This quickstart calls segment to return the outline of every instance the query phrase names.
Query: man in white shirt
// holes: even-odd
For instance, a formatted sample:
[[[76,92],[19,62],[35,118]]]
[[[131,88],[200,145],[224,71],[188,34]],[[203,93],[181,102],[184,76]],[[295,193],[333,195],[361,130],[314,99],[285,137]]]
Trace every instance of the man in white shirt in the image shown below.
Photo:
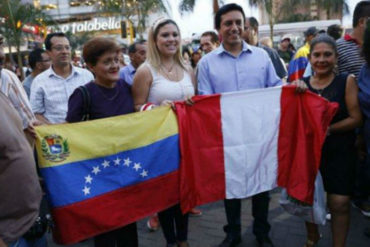
[[[68,101],[69,97],[76,88],[89,82],[94,79],[92,73],[85,69],[76,67],[71,64],[71,49],[69,41],[64,33],[50,33],[45,40],[45,47],[52,61],[52,66],[48,69],[37,76],[34,80],[31,87],[30,100],[32,109],[37,119],[45,124],[55,124],[65,122],[65,118],[68,110]]]

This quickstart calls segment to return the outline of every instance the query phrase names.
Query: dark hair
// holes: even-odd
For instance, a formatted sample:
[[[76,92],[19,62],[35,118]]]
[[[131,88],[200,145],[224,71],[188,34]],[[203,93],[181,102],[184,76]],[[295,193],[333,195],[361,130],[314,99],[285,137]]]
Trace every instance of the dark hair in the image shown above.
[[[28,62],[31,68],[34,69],[35,69],[36,65],[37,62],[41,62],[43,60],[42,55],[45,52],[47,52],[43,49],[39,48],[35,48],[34,50],[29,53]]]
[[[364,57],[366,61],[368,66],[370,66],[370,19],[369,21],[368,19],[367,24],[364,34],[364,40],[362,48],[362,52]]]
[[[108,38],[100,37],[95,37],[97,38],[93,38],[86,42],[83,48],[83,57],[85,62],[90,65],[95,66],[100,56],[109,51],[116,52],[118,52],[120,49],[119,45],[113,40]]]
[[[258,30],[259,24],[256,18],[254,17],[250,17],[248,18],[250,26],[255,30]]]
[[[341,37],[343,33],[343,29],[342,26],[337,24],[332,24],[334,25],[330,25],[327,29],[327,34],[332,37],[336,40],[340,38]]]
[[[145,43],[147,41],[145,40],[141,40],[137,41],[131,44],[128,48],[128,53],[135,53],[137,51],[136,47],[138,46],[136,45],[141,45]]]
[[[211,42],[214,43],[218,43],[219,41],[218,35],[213,31],[208,31],[204,32],[201,36],[201,37],[210,36],[211,38]]]
[[[188,47],[184,46],[182,48],[182,55],[183,57],[185,53],[188,53],[189,57],[191,57],[191,53]]]
[[[358,24],[360,19],[364,17],[368,17],[370,12],[370,1],[368,0],[364,0],[360,2],[356,5],[353,15],[352,25],[354,29]]]
[[[44,42],[46,50],[49,50],[50,52],[52,44],[51,43],[51,39],[54,37],[64,37],[68,39],[68,37],[62,32],[58,32],[54,33],[51,33],[47,35]]]
[[[242,7],[240,5],[233,3],[229,4],[227,4],[221,7],[217,12],[214,19],[215,23],[215,29],[219,30],[220,28],[221,23],[221,19],[222,15],[223,15],[231,11],[236,11],[234,10],[241,12],[243,17],[243,21],[245,22],[245,14]]]
[[[333,48],[335,54],[337,54],[337,49],[336,42],[333,38],[326,34],[322,34],[316,37],[311,41],[310,48],[310,54],[311,54],[315,46],[320,43],[325,43],[332,47],[332,50]]]

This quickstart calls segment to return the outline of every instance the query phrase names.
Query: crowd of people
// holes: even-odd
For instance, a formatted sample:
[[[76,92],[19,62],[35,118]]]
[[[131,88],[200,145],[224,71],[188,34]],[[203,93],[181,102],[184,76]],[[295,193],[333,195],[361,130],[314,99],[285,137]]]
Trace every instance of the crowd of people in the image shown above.
[[[2,137],[0,141],[0,188],[7,188],[0,190],[0,247],[46,247],[45,229],[39,207],[43,197],[32,148],[36,139],[34,126],[78,122],[104,118],[148,110],[182,100],[192,105],[191,96],[204,95],[280,86],[290,83],[297,86],[297,93],[309,91],[339,104],[339,109],[330,125],[322,151],[320,170],[327,195],[328,215],[331,221],[332,247],[345,247],[350,223],[350,202],[366,216],[370,217],[370,22],[370,1],[364,0],[357,4],[353,16],[353,31],[343,36],[343,29],[337,24],[324,31],[311,27],[304,32],[305,44],[296,51],[288,36],[283,36],[276,50],[268,38],[259,39],[258,22],[255,17],[246,17],[242,7],[236,4],[226,4],[219,9],[214,18],[216,32],[210,31],[202,33],[199,48],[183,47],[180,30],[175,21],[167,18],[158,19],[150,27],[147,41],[141,40],[129,45],[128,52],[131,63],[124,66],[121,47],[112,39],[97,36],[84,44],[82,56],[87,68],[76,66],[72,63],[70,42],[64,33],[49,33],[45,39],[45,49],[38,48],[29,53],[29,64],[32,71],[21,83],[15,73],[3,67],[5,55],[0,51],[1,76],[0,81],[0,132]],[[178,204],[149,217],[147,225],[152,230],[162,229],[167,247],[175,246],[188,247],[188,215],[200,216],[202,212],[195,208],[183,215]],[[271,227],[268,218],[270,196],[267,190],[252,197],[253,232],[259,245],[265,247],[274,245],[269,235]],[[226,235],[219,247],[237,247],[242,241],[241,199],[224,199],[227,223],[223,228]],[[94,237],[94,246],[99,247],[137,247],[139,239],[135,222],[123,227]],[[307,237],[305,247],[316,247],[321,236],[317,225],[306,221]],[[370,238],[370,228],[364,228],[364,234]],[[41,231],[34,230],[41,225]]]

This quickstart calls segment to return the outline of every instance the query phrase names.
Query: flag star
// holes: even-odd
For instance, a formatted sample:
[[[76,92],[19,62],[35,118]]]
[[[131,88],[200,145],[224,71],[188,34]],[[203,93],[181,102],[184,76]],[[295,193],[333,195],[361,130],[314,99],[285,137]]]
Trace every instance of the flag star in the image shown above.
[[[90,188],[86,186],[85,186],[83,190],[82,190],[85,196],[86,195],[90,194]]]
[[[147,172],[144,168],[143,171],[139,174],[143,177],[149,176],[148,175],[148,170]]]
[[[135,169],[137,172],[140,168],[141,170],[141,166],[140,163],[135,163],[133,169]]]
[[[99,167],[97,166],[95,167],[93,167],[93,169],[92,173],[94,173],[96,175],[101,171]]]
[[[124,159],[124,165],[128,167],[130,166],[131,165],[129,164],[133,162],[129,159],[131,158],[126,158],[128,159]]]
[[[93,178],[89,175],[85,177],[85,183],[90,183],[91,185]]]
[[[106,168],[110,166],[109,164],[110,162],[106,160],[104,160],[104,162],[102,164],[103,167]]]
[[[118,156],[114,161],[114,165],[118,166],[120,163],[121,160]]]

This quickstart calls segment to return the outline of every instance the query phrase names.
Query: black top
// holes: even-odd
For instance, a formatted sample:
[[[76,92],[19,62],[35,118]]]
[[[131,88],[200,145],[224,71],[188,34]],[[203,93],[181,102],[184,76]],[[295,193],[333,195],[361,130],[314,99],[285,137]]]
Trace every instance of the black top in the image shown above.
[[[351,195],[353,192],[356,170],[356,157],[357,157],[355,145],[355,130],[348,130],[350,131],[332,133],[326,137],[322,150],[321,163],[320,169],[323,179],[325,190],[330,194]],[[332,102],[336,102],[339,104],[339,108],[331,123],[335,123],[341,121],[349,116],[345,100],[346,82],[347,82],[348,74],[338,74],[326,88],[318,90],[311,87],[309,81],[309,77],[303,79],[311,92],[318,94]]]
[[[315,89],[309,84],[310,77],[303,78],[303,80],[307,85],[309,90],[314,93],[319,95],[325,98],[331,102],[336,102],[339,104],[339,108],[331,123],[332,124],[341,121],[349,116],[345,100],[345,94],[348,75],[347,73],[341,73],[343,74],[336,75],[331,83],[327,87],[320,90]],[[342,137],[347,136],[349,142],[354,141],[354,130],[352,131],[335,133],[328,136],[327,140],[333,139],[337,140],[337,137],[342,136]]]

